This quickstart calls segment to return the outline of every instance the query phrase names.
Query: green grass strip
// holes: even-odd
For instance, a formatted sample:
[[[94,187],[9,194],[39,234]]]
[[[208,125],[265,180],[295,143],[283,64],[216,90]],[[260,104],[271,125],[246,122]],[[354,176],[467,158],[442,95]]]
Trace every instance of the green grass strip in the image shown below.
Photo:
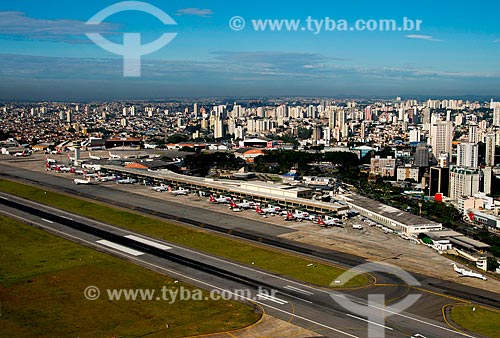
[[[121,227],[125,229],[161,239],[187,247],[262,269],[274,273],[290,277],[296,280],[321,286],[329,286],[346,270],[335,266],[324,264],[296,255],[251,244],[238,240],[228,238],[200,230],[194,229],[119,209],[27,185],[5,180],[0,180],[0,191],[15,195],[89,218]],[[364,286],[370,282],[367,275],[361,273],[342,285],[349,288]]]

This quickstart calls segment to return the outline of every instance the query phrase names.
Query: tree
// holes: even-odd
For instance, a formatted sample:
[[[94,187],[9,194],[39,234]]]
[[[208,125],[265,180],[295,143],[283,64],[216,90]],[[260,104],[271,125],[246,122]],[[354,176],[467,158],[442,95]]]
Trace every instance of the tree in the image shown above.
[[[495,259],[497,258],[492,257],[488,257],[487,260],[487,269],[488,271],[492,271],[494,272],[500,267],[500,263]]]

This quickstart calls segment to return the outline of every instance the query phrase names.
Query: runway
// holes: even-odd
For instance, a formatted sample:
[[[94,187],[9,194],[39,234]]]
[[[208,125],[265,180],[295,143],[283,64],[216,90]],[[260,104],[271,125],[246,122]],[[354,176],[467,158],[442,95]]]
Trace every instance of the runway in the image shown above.
[[[366,259],[333,250],[288,240],[276,237],[277,235],[294,230],[232,215],[224,214],[209,210],[169,201],[164,201],[110,188],[105,185],[76,186],[66,178],[15,167],[1,163],[0,168],[0,176],[19,178],[41,186],[88,198],[108,204],[122,207],[168,219],[173,219],[195,227],[199,227],[232,236],[283,249],[350,268],[366,263]],[[437,293],[449,302],[463,299],[492,307],[499,308],[500,298],[498,294],[411,272],[423,288],[431,293]],[[379,285],[396,285],[401,283],[391,275],[380,273],[375,273]],[[441,316],[441,309],[434,310],[434,316]],[[400,294],[407,291],[399,290]]]
[[[1,194],[0,203],[2,213],[72,240],[164,273],[199,287],[210,290],[215,289],[230,291],[245,289],[250,291],[246,299],[262,306],[269,315],[286,320],[291,320],[295,324],[317,332],[327,337],[368,337],[368,326],[372,335],[375,331],[388,337],[472,337],[451,329],[445,324],[414,313],[413,309],[428,307],[432,295],[426,294],[409,310],[398,313],[394,313],[382,303],[369,303],[354,291],[346,293],[313,287],[292,280],[179,246],[173,243],[162,241],[75,215],[9,195]],[[359,311],[341,306],[338,299],[343,297],[359,307]],[[387,288],[385,298],[401,296],[394,289]],[[390,315],[384,321],[381,314]]]

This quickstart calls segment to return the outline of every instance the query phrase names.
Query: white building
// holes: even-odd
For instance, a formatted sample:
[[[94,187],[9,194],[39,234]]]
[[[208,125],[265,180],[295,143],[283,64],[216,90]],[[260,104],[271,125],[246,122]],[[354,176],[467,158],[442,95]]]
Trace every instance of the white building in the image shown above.
[[[404,165],[406,166],[401,166],[397,168],[397,180],[399,181],[403,181],[407,179],[412,179],[416,182],[420,181],[419,180],[419,167],[412,167],[409,165]]]
[[[479,193],[480,171],[476,169],[463,168],[455,166],[450,169],[450,196],[449,196],[451,200],[457,200],[463,196],[472,196],[475,194]]]
[[[479,149],[477,144],[469,143],[462,143],[457,145],[457,166],[461,167],[470,168],[478,168],[478,153]]]
[[[447,154],[449,159],[452,151],[453,131],[453,123],[449,121],[444,122],[442,121],[438,121],[431,125],[430,134],[430,144],[432,147],[433,154],[437,157],[442,154]]]

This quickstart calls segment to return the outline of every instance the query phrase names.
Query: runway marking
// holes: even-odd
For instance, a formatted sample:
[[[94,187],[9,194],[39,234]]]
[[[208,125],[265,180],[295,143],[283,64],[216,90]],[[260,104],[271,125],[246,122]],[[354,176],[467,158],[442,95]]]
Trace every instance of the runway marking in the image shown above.
[[[144,254],[145,253],[132,249],[131,249],[125,246],[121,245],[105,240],[99,240],[95,242],[105,246],[110,247],[117,250],[122,251],[131,255],[135,256],[139,256]]]
[[[144,238],[133,235],[127,235],[123,237],[125,237],[132,240],[157,248],[161,250],[169,250],[173,248]]]
[[[287,301],[279,298],[273,297],[272,296],[260,293],[258,293],[257,296],[262,299],[271,301],[277,303],[281,305],[284,305],[288,303]]]
[[[280,293],[288,297],[290,297],[301,301],[306,302],[310,304],[312,304],[312,302],[299,297],[294,296],[280,291],[277,292]]]
[[[304,290],[288,285],[282,288],[286,289],[300,293],[307,295],[313,295],[314,293]]]
[[[471,303],[471,301],[448,295],[442,293],[436,292],[422,288],[421,288],[414,286],[412,288],[417,290],[420,291],[432,294],[438,296],[450,299],[456,301],[466,303]]]
[[[313,324],[333,331],[353,338],[359,338],[359,337],[340,330],[312,320],[304,317],[259,301],[239,295],[231,291],[195,278],[164,267],[132,256],[130,259],[155,268],[196,282],[207,286],[213,289],[217,289],[228,293],[238,298],[242,298],[255,303],[285,314]],[[50,231],[60,233],[62,237],[67,237],[74,238],[75,242],[86,243],[91,247],[95,247],[95,243],[52,228],[45,226],[42,224],[38,223],[41,227],[46,228]],[[2,210],[1,213],[7,214],[15,218],[20,219],[28,223],[32,223],[32,221],[24,217],[12,214]],[[123,255],[123,252],[113,250],[109,250],[115,252],[119,255]],[[470,336],[468,337],[475,338]]]
[[[71,221],[75,221],[73,219],[65,216],[59,216],[61,217]]]
[[[346,313],[346,315],[352,318],[353,318],[370,323],[371,324],[382,327],[389,330],[393,331],[393,328],[377,323],[366,319],[361,317],[356,316]]]
[[[55,222],[42,218],[41,220],[48,223],[52,224]]]
[[[1,196],[0,197],[1,198],[5,200],[10,200],[8,198]]]

